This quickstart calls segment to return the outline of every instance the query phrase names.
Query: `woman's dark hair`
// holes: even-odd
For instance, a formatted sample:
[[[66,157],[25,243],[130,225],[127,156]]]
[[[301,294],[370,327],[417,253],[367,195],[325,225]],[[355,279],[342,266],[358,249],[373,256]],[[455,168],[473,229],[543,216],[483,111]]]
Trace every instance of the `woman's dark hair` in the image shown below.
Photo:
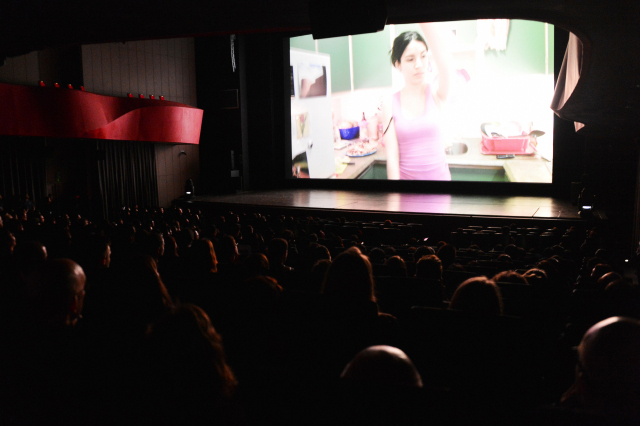
[[[259,276],[267,276],[269,269],[269,262],[267,256],[261,253],[252,253],[246,260],[245,258],[244,267],[245,271],[248,278]]]
[[[178,304],[166,315],[149,326],[146,341],[147,353],[145,370],[147,374],[147,392],[148,408],[155,421],[161,419],[163,423],[168,420],[175,421],[177,416],[193,424],[205,420],[211,424],[225,417],[221,410],[225,405],[224,401],[232,397],[237,384],[235,376],[227,363],[221,337],[214,328],[204,310],[193,304]]]
[[[427,44],[421,34],[415,31],[406,31],[397,36],[394,41],[393,46],[390,52],[391,65],[395,66],[396,62],[400,62],[402,56],[407,46],[410,42],[415,40],[421,42],[428,48]]]
[[[396,255],[397,256],[393,256],[386,260],[385,265],[387,266],[387,270],[390,276],[396,276],[407,277],[407,270],[406,265],[404,261],[401,257]]]
[[[435,255],[436,253],[434,249],[432,247],[423,245],[423,246],[418,247],[413,254],[413,258],[415,262],[417,262],[423,257],[429,255]]]
[[[371,264],[366,256],[362,255],[356,248],[349,248],[335,258],[328,270],[323,284],[322,293],[344,299],[353,300],[363,300],[376,301],[374,294],[374,284]]]
[[[386,256],[382,248],[377,247],[372,249],[371,249],[369,253],[369,258],[370,262],[378,264],[383,264],[385,261]]]
[[[524,275],[511,270],[508,271],[504,271],[500,272],[493,277],[492,280],[497,283],[506,283],[525,284],[529,284],[528,281]]]
[[[503,309],[502,299],[500,290],[496,284],[492,281],[483,276],[471,278],[463,282],[454,293],[450,303],[450,309],[459,310],[469,312],[483,316],[495,316],[502,315]]]
[[[454,263],[456,259],[456,250],[453,245],[443,244],[438,250],[436,256],[441,260],[443,265],[443,269],[448,269],[450,265]]]
[[[308,284],[306,287],[308,291],[314,294],[320,294],[322,290],[322,286],[328,270],[331,265],[331,260],[326,259],[318,260],[312,268],[311,273],[309,277]]]
[[[256,275],[251,277],[244,282],[245,297],[245,301],[251,304],[262,304],[270,302],[276,302],[283,290],[282,287],[278,284],[277,280],[271,277],[263,275]]]
[[[155,260],[150,255],[137,255],[127,261],[120,272],[121,275],[113,290],[118,296],[118,316],[125,317],[146,329],[147,324],[161,316],[174,305],[158,272]]]
[[[227,264],[235,262],[236,252],[237,254],[236,245],[236,241],[232,236],[226,235],[220,239],[218,243],[215,247],[215,251],[218,259],[218,263],[223,263]]]
[[[443,268],[441,260],[435,255],[425,255],[417,261],[415,273],[416,277],[424,279],[435,280],[442,280]]]
[[[533,268],[526,271],[523,275],[524,278],[526,278],[528,283],[533,286],[538,287],[546,287],[548,282],[546,272],[541,269]]]
[[[217,272],[217,259],[213,244],[208,238],[202,238],[193,242],[190,248],[190,259],[192,268],[202,272]]]

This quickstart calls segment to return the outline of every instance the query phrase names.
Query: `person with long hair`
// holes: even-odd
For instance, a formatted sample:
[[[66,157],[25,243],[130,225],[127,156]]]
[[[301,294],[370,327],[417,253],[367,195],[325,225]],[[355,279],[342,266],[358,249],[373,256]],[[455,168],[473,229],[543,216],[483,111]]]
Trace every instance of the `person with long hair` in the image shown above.
[[[452,88],[455,72],[453,57],[447,46],[446,38],[436,23],[421,23],[421,29],[429,43],[416,31],[403,32],[394,41],[391,51],[391,64],[404,76],[405,84],[400,91],[392,95],[391,99],[383,102],[383,123],[389,123],[385,132],[385,143],[387,155],[387,174],[389,179],[416,180],[452,180],[445,156],[446,139],[443,122],[443,110],[451,97]],[[438,77],[431,82],[425,80],[434,65],[438,68]]]
[[[451,299],[450,305],[450,309],[462,311],[485,317],[493,317],[503,315],[503,301],[499,287],[491,280],[483,276],[468,279],[461,284],[455,292]]]
[[[177,304],[167,314],[150,325],[147,331],[146,348],[146,362],[144,370],[146,381],[145,385],[143,412],[148,424],[242,424],[239,408],[234,402],[234,395],[237,381],[233,372],[227,363],[222,339],[211,323],[205,311],[193,304]]]

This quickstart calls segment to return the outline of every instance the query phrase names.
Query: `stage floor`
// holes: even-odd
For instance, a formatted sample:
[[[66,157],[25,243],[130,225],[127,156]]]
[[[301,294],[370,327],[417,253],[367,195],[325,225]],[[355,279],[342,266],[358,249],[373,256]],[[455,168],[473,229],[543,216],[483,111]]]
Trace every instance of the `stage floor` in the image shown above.
[[[195,204],[201,203],[212,204],[244,205],[319,210],[332,210],[418,214],[502,217],[540,219],[580,219],[578,208],[567,201],[548,197],[524,196],[493,196],[441,194],[395,193],[333,190],[295,189],[289,190],[255,191],[236,194],[199,196],[191,201]]]

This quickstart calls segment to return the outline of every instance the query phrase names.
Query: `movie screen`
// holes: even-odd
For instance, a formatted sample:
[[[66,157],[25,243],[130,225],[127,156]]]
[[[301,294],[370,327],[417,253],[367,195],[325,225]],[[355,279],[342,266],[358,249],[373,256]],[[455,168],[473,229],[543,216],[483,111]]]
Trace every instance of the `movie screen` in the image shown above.
[[[392,25],[377,33],[316,40],[310,35],[290,38],[291,123],[291,178],[468,181],[531,183],[551,183],[553,167],[553,113],[550,107],[554,89],[554,54],[553,25],[541,22],[500,19]]]

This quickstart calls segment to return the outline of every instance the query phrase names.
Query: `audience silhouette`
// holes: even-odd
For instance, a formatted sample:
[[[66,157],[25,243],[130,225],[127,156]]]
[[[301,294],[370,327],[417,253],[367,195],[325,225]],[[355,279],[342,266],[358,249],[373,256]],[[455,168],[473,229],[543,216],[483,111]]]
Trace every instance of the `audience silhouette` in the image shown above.
[[[411,226],[392,221],[350,222],[345,218],[299,217],[237,212],[204,212],[191,208],[146,209],[138,206],[119,209],[109,221],[94,221],[83,215],[28,203],[28,208],[4,204],[0,224],[0,331],[4,339],[0,354],[0,424],[249,424],[465,424],[473,421],[512,424],[615,423],[632,424],[640,419],[640,292],[614,252],[607,249],[608,237],[603,229],[519,227],[452,227],[450,240],[427,247],[423,233],[410,234]],[[385,244],[385,235],[403,236],[403,243]],[[384,234],[399,226],[403,233]],[[577,359],[577,366],[572,348],[578,344]]]

